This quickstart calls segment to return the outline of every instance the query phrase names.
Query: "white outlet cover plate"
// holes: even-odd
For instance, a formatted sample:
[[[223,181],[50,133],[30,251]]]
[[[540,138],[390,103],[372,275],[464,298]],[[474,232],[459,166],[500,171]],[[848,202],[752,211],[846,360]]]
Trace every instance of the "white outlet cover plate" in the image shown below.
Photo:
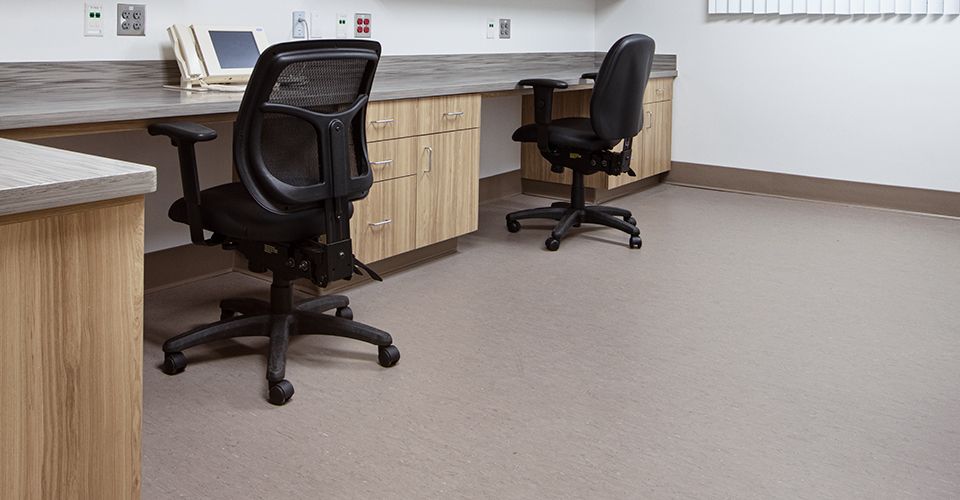
[[[84,5],[84,36],[89,37],[103,37],[103,4],[99,2],[86,2]]]

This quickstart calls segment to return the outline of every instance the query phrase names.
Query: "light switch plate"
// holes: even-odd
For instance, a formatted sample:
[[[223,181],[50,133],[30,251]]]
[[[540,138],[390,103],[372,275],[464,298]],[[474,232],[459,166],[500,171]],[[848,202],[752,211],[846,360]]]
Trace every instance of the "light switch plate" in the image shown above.
[[[351,27],[349,23],[348,15],[344,14],[337,14],[336,35],[337,38],[348,38],[350,31]]]
[[[145,36],[145,15],[146,5],[140,4],[125,4],[121,3],[117,5],[117,36]]]
[[[84,5],[84,37],[103,37],[103,20],[102,3],[98,2],[86,2]]]
[[[487,24],[486,39],[495,39],[497,32],[497,21],[491,18],[487,20]]]

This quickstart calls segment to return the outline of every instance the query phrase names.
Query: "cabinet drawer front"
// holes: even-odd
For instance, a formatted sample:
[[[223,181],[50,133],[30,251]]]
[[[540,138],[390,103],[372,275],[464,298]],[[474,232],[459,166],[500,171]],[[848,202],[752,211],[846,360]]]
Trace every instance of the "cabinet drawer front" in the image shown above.
[[[418,139],[414,138],[401,139],[377,142],[368,144],[368,154],[375,181],[388,180],[415,174],[417,170],[418,154]]]
[[[417,135],[417,129],[418,103],[416,99],[380,101],[370,103],[367,108],[367,119],[366,130],[368,142],[379,141],[404,137],[409,137]]]
[[[419,131],[421,135],[476,128],[480,126],[481,97],[476,94],[424,98],[419,100]]]
[[[651,103],[672,100],[673,96],[673,79],[669,78],[661,78],[657,79],[653,79],[649,81],[644,97],[644,103]]]
[[[354,203],[354,213],[351,223],[351,235],[353,239],[354,251],[358,259],[366,263],[377,262],[415,249],[416,227],[416,198],[417,176],[409,176],[375,183],[367,198]]]

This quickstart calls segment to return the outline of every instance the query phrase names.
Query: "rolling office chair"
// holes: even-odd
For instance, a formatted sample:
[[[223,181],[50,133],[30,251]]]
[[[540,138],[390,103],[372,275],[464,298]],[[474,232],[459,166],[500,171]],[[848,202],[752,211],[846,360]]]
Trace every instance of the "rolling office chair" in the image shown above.
[[[149,134],[168,136],[179,151],[184,197],[170,206],[169,218],[188,225],[193,243],[242,252],[253,272],[273,272],[270,302],[253,299],[229,299],[221,302],[221,321],[171,338],[163,346],[165,357],[162,371],[173,376],[186,368],[185,349],[219,340],[243,337],[269,337],[269,402],[284,405],[295,393],[292,384],[285,379],[286,354],[290,335],[329,335],[359,340],[379,346],[379,363],[386,368],[398,363],[400,355],[388,333],[354,321],[347,297],[330,295],[294,305],[292,281],[305,278],[322,287],[338,280],[348,279],[364,270],[376,279],[380,278],[354,258],[350,236],[351,202],[366,197],[374,181],[368,159],[364,126],[367,101],[381,53],[380,43],[369,41],[319,40],[277,44],[264,52],[253,70],[234,128],[234,162],[241,181],[199,191],[194,144],[215,139],[216,132],[200,125],[184,123],[150,125]],[[205,240],[205,229],[213,235]]]
[[[620,39],[608,52],[598,73],[587,73],[582,78],[596,80],[591,100],[590,117],[552,119],[554,90],[568,88],[564,81],[545,79],[529,79],[519,82],[519,86],[534,87],[535,123],[523,126],[514,133],[513,140],[519,142],[537,143],[541,155],[550,162],[552,172],[563,173],[565,167],[574,171],[570,203],[555,203],[550,207],[518,211],[506,216],[508,231],[515,233],[521,230],[520,219],[549,219],[560,221],[546,241],[546,248],[554,252],[559,249],[561,241],[573,227],[586,223],[605,225],[630,234],[630,248],[641,248],[642,242],[636,221],[628,210],[604,206],[585,206],[584,176],[602,172],[608,175],[636,174],[630,167],[632,155],[632,140],[643,128],[643,95],[651,72],[655,48],[654,40],[644,35],[634,34]],[[623,141],[622,153],[611,151]]]

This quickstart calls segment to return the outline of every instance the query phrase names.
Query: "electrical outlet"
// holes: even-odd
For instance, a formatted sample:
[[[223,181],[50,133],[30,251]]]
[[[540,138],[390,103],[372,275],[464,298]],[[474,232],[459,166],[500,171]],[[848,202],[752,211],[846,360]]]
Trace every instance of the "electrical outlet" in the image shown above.
[[[88,2],[84,4],[84,37],[102,37],[103,35],[102,3],[98,2]]]
[[[346,38],[349,36],[349,32],[350,26],[348,20],[348,16],[345,14],[337,14],[336,37],[339,38]]]
[[[145,36],[145,14],[146,6],[142,4],[117,4],[117,36]]]
[[[292,16],[292,39],[303,39],[307,38],[307,28],[304,22],[309,22],[304,11],[293,11]]]
[[[511,20],[500,18],[499,21],[499,39],[511,39]]]
[[[354,24],[355,28],[354,33],[355,38],[372,38],[372,15],[368,13],[357,13],[353,16],[355,20]]]
[[[487,19],[487,24],[486,39],[495,39],[497,31],[497,24],[496,20],[492,19]]]

